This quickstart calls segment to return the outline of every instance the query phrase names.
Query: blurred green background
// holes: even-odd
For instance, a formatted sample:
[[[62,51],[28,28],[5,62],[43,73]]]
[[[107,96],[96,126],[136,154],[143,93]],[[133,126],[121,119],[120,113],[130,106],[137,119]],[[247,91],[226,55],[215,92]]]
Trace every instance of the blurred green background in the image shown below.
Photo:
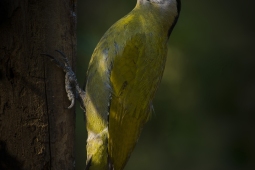
[[[255,74],[254,38],[255,34],[254,1],[213,0],[192,0],[186,1],[182,0],[182,11],[178,22],[170,38],[167,63],[163,79],[154,101],[155,112],[150,120],[145,126],[138,143],[125,169],[126,170],[245,170],[255,169]],[[84,84],[86,72],[89,60],[96,45],[104,33],[112,24],[130,11],[136,5],[136,0],[102,0],[92,1],[78,0],[78,46],[77,71],[80,84]],[[86,158],[85,152],[86,140],[86,134],[84,116],[81,110],[77,107],[76,144],[76,170],[84,170]]]

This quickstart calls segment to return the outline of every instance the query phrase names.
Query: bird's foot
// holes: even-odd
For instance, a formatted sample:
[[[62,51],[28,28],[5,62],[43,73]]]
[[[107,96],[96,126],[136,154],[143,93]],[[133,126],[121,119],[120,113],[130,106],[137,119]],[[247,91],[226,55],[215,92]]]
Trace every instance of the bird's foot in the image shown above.
[[[61,61],[54,57],[48,54],[40,54],[48,57],[59,67],[63,69],[66,74],[65,77],[65,87],[67,94],[68,98],[71,102],[70,106],[67,108],[70,109],[74,106],[75,102],[76,97],[77,98],[79,99],[81,103],[81,106],[84,110],[84,105],[85,91],[84,91],[80,88],[75,74],[72,69],[68,59],[62,51],[56,50],[61,56]]]

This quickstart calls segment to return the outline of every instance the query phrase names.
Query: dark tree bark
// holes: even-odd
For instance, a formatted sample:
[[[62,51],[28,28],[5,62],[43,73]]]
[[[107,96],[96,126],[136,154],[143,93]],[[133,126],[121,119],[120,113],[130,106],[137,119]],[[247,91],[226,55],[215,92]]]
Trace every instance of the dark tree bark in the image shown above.
[[[76,54],[76,0],[70,0],[0,0],[0,169],[45,170],[43,169],[65,170],[74,169],[74,140],[75,118],[74,109],[69,110],[65,108],[70,104],[67,98],[64,86],[64,72],[59,68],[46,57],[39,54],[46,53],[59,55],[53,51],[57,49],[62,51],[68,56],[71,64]]]

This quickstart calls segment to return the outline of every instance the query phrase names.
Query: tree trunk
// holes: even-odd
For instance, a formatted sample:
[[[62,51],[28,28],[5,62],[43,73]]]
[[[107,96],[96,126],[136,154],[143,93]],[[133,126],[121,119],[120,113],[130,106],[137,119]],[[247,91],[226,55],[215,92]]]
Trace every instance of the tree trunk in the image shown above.
[[[74,169],[74,140],[75,118],[74,109],[70,110],[66,109],[70,103],[67,98],[64,86],[64,72],[59,68],[46,57],[39,54],[44,53],[52,54],[57,49],[62,51],[68,56],[71,64],[76,54],[76,0],[46,0],[42,1],[34,0],[0,0],[0,169],[44,170],[48,169],[61,170],[65,170]],[[54,55],[59,55],[55,52]]]

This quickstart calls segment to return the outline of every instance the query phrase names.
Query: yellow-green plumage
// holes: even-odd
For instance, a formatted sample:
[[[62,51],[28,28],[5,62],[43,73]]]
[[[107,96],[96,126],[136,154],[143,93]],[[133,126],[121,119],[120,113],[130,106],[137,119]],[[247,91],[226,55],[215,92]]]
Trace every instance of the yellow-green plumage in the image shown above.
[[[155,2],[147,5],[141,4],[139,0],[135,8],[126,16],[117,22],[107,31],[98,44],[93,53],[89,66],[87,78],[85,103],[88,135],[87,147],[88,165],[88,170],[106,170],[110,169],[119,170],[123,169],[138,139],[143,126],[149,118],[152,108],[152,101],[161,79],[165,64],[167,49],[168,32],[178,15],[176,4],[174,9],[168,13],[163,13],[161,8],[159,8]]]

